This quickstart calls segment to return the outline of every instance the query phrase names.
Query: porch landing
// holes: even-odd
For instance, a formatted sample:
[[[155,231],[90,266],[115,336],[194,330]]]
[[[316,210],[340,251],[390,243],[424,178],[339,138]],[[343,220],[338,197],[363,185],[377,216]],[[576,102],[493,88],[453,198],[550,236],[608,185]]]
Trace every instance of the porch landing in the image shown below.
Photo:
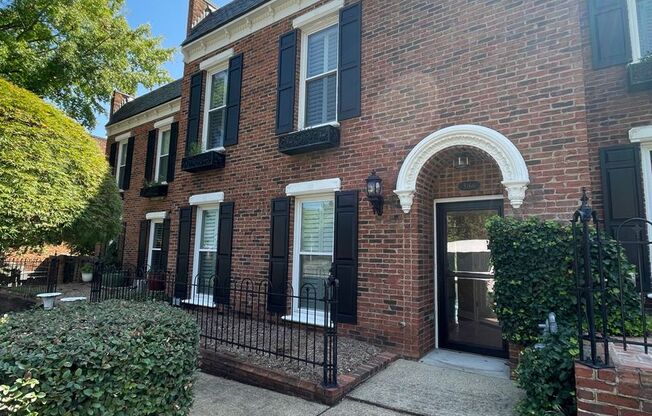
[[[507,416],[513,414],[513,408],[522,395],[510,380],[503,377],[495,377],[429,364],[404,360],[398,360],[353,391],[340,403],[331,407],[217,377],[200,374],[195,389],[195,404],[190,416],[227,415],[231,416],[248,415],[256,416],[293,415],[311,416],[364,415],[394,416],[399,415],[471,416]]]

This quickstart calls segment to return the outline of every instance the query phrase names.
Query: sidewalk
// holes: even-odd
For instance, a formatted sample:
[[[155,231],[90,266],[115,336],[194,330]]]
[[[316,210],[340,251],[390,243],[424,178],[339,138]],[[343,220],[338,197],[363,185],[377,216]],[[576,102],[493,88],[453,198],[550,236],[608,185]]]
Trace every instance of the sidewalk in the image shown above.
[[[195,402],[191,416],[227,415],[232,416],[317,416],[372,415],[384,416],[407,415],[464,416],[507,416],[513,413],[513,407],[522,395],[510,380],[418,362],[399,360],[362,385],[336,406],[331,407],[217,377],[200,374],[195,386]]]

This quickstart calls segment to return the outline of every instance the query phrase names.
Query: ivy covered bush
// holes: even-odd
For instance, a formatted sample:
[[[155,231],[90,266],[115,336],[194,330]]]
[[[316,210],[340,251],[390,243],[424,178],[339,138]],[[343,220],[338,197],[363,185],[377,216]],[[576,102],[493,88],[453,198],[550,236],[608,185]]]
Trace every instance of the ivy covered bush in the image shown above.
[[[122,202],[105,157],[93,139],[84,128],[62,112],[33,94],[0,78],[0,213],[0,252],[52,243],[67,242],[73,248],[82,253],[91,251],[96,243],[106,241],[116,236],[120,231],[121,224]]]
[[[554,312],[560,325],[576,328],[577,316],[576,280],[573,270],[574,251],[572,230],[570,226],[553,221],[545,221],[535,218],[524,219],[494,217],[487,222],[492,260],[495,271],[495,282],[494,291],[496,313],[501,324],[504,337],[510,342],[526,346],[534,344],[540,335],[538,325],[545,320],[549,312]],[[619,250],[618,243],[605,237],[602,251],[607,291],[608,326],[611,334],[622,334],[620,320],[621,316],[620,303],[619,275],[621,270],[628,276],[633,270],[632,265],[626,260],[624,250]],[[633,281],[628,278],[624,280],[625,332],[632,337],[642,334],[642,323],[639,310],[639,298]],[[602,328],[599,311],[602,298],[596,294],[596,328]],[[595,246],[592,253],[593,275],[598,282],[597,263],[598,254]]]
[[[574,376],[574,364],[579,355],[579,349],[575,328],[561,327],[558,333],[544,335],[539,339],[541,347],[530,346],[523,351],[517,371],[517,385],[526,392],[526,396],[519,404],[517,408],[520,415],[527,416],[558,415],[576,415],[575,381]]]
[[[187,415],[192,403],[192,384],[198,358],[199,332],[196,323],[191,315],[163,303],[115,301],[107,301],[102,303],[64,306],[51,311],[37,310],[10,315],[0,322],[0,414],[7,412],[23,416],[30,415]]]

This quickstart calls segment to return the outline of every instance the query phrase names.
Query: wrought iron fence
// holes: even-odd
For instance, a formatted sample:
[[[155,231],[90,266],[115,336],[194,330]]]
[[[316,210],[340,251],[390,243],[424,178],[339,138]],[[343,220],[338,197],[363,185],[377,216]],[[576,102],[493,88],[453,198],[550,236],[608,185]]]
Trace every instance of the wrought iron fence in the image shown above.
[[[97,302],[112,299],[137,300],[158,300],[183,309],[194,316],[200,328],[201,347],[214,350],[235,349],[323,369],[322,382],[323,386],[337,386],[337,280],[330,277],[318,283],[307,284],[298,289],[289,286],[283,291],[274,290],[267,281],[256,281],[249,279],[233,280],[227,287],[215,286],[215,277],[185,281],[169,271],[154,271],[140,272],[134,267],[109,268],[98,264],[95,269],[95,274],[91,289],[91,301]]]
[[[0,258],[0,288],[27,298],[32,297],[39,293],[55,291],[57,286],[57,258],[48,258],[44,260],[4,258]]]
[[[594,367],[606,367],[611,365],[609,343],[619,344],[626,350],[633,346],[648,355],[652,346],[648,322],[650,318],[646,306],[651,297],[647,292],[648,273],[649,267],[644,263],[648,255],[635,255],[635,265],[629,262],[627,253],[646,253],[651,242],[648,239],[648,226],[652,227],[652,222],[641,218],[631,218],[620,223],[614,230],[613,236],[609,236],[604,230],[603,223],[598,217],[598,213],[589,206],[586,193],[583,189],[580,208],[576,210],[571,221],[574,241],[574,272],[577,290],[577,328],[580,345],[580,360],[585,363]],[[610,251],[616,251],[615,255],[608,255]]]

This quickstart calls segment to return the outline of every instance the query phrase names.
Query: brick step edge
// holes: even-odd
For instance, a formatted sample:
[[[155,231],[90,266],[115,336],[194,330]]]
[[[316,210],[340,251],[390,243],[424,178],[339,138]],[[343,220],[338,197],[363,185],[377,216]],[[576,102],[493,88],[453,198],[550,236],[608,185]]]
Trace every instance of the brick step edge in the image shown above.
[[[295,376],[289,375],[277,370],[264,368],[242,361],[234,354],[214,351],[202,348],[200,352],[201,360],[200,367],[202,371],[208,374],[222,377],[286,394],[297,396],[310,401],[319,402],[331,406],[342,400],[346,394],[397,359],[397,355],[387,352],[380,353],[372,358],[350,373],[338,375],[338,388],[325,388],[318,383],[301,379]]]

